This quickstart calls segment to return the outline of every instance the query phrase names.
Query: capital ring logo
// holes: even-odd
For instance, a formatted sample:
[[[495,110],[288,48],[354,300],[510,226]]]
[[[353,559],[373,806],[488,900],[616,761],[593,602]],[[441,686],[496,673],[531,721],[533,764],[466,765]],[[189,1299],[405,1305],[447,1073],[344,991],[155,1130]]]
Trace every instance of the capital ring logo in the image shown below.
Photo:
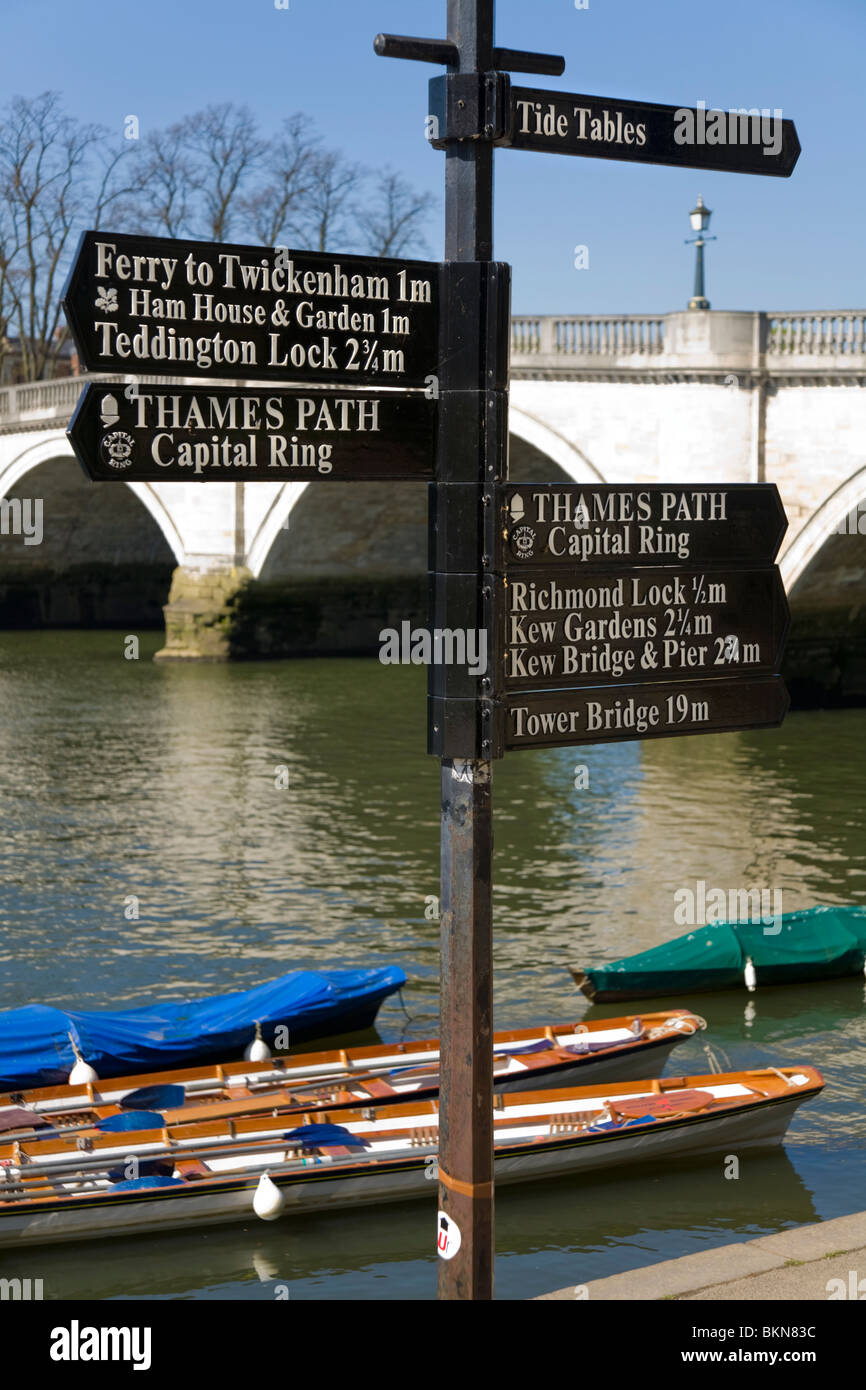
[[[525,525],[517,528],[512,534],[512,542],[517,558],[522,559],[530,558],[532,556],[536,535],[535,531],[532,527]]]
[[[134,438],[124,431],[116,430],[102,437],[100,448],[100,455],[104,463],[117,470],[122,470],[131,466],[134,447]]]

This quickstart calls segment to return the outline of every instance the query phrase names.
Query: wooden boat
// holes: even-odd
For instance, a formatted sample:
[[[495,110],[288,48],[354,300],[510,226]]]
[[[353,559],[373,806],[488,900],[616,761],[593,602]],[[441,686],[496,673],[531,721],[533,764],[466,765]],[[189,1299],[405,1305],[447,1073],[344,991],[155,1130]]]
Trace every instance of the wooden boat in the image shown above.
[[[14,1092],[0,1095],[0,1133],[15,1137],[29,1130],[94,1126],[125,1112],[159,1112],[169,1124],[206,1116],[250,1114],[277,1106],[310,1109],[338,1104],[385,1103],[438,1094],[439,1042],[435,1039],[278,1057],[256,1063],[246,1061]],[[498,1090],[510,1091],[661,1075],[673,1047],[705,1026],[704,1020],[684,1008],[664,1012],[495,1033],[494,1042],[494,1084]]]
[[[406,984],[405,972],[395,966],[385,969],[336,970],[325,973],[297,970],[249,990],[117,1011],[69,1012],[42,1004],[0,1011],[0,1090],[63,1084],[77,1065],[106,1077],[191,1064],[210,1058],[238,1055],[259,1035],[271,1044],[278,1029],[286,1031],[292,1046],[303,1040],[335,1036],[371,1026],[382,1000]]]
[[[866,960],[866,907],[818,907],[785,914],[777,921],[717,923],[699,927],[671,941],[602,966],[570,970],[581,992],[596,1002],[619,1002],[655,996],[668,996],[731,988],[805,983],[862,974]]]
[[[100,1133],[82,1145],[74,1135],[0,1145],[0,1247],[52,1243],[248,1220],[253,1212],[267,1220],[283,1215],[402,1200],[435,1194],[438,1121],[437,1100],[414,1100],[393,1105],[318,1111],[287,1118],[278,1114],[212,1120],[129,1133]],[[780,1143],[796,1107],[819,1093],[825,1083],[815,1068],[801,1066],[497,1095],[494,1116],[495,1176],[498,1184],[542,1179],[647,1161],[668,1162]]]

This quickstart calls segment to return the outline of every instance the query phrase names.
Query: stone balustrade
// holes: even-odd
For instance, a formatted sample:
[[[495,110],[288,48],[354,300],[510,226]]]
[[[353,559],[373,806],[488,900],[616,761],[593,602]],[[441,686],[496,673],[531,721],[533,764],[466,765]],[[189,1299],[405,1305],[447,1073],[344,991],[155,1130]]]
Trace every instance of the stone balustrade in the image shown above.
[[[780,375],[862,375],[866,370],[866,311],[783,312],[683,311],[660,316],[632,315],[515,316],[512,320],[511,365],[515,377],[559,377],[611,372],[662,375],[672,371],[722,375],[730,371]]]
[[[866,354],[866,311],[845,311],[841,312],[808,312],[767,314],[768,328],[767,353],[775,357],[799,358],[806,356],[863,358]]]
[[[656,355],[664,351],[664,317],[616,315],[562,317],[544,316],[512,318],[512,363],[522,365],[525,358],[546,358],[558,356],[583,359],[616,358],[631,355]]]

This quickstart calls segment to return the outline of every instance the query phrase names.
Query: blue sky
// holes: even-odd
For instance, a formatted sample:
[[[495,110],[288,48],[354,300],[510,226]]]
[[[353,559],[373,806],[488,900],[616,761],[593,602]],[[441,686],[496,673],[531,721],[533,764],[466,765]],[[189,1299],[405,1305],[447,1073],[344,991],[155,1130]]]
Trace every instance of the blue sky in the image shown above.
[[[796,122],[804,152],[789,181],[509,151],[497,153],[497,258],[513,263],[516,312],[665,312],[685,305],[691,292],[694,251],[682,243],[690,233],[687,215],[699,191],[715,213],[710,231],[720,238],[708,248],[708,294],[714,308],[817,309],[864,307],[864,225],[866,221],[866,0],[589,0],[589,9],[577,10],[573,0],[499,0],[497,39],[504,45],[562,53],[568,61],[563,79],[517,78],[527,84],[597,95],[688,105],[779,107]],[[277,10],[272,0],[35,0],[7,5],[3,13],[4,83],[7,96],[59,89],[72,113],[121,131],[125,115],[137,114],[144,132],[219,99],[249,103],[267,129],[295,109],[311,113],[327,141],[367,166],[390,165],[441,199],[427,239],[434,258],[442,249],[441,193],[444,157],[427,146],[424,136],[427,79],[437,68],[376,58],[371,41],[378,30],[444,37],[445,0],[289,0],[289,10]],[[589,247],[589,270],[574,270],[576,245]]]

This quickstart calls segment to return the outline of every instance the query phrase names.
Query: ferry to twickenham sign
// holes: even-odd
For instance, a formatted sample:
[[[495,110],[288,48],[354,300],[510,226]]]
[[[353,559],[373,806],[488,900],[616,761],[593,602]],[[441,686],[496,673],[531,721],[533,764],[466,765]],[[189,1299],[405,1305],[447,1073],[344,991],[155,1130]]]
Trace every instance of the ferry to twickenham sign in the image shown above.
[[[306,251],[91,232],[84,233],[64,296],[64,307],[83,365],[87,371],[280,381],[310,385],[335,383],[429,389],[437,371],[439,266],[435,263],[314,253]]]

